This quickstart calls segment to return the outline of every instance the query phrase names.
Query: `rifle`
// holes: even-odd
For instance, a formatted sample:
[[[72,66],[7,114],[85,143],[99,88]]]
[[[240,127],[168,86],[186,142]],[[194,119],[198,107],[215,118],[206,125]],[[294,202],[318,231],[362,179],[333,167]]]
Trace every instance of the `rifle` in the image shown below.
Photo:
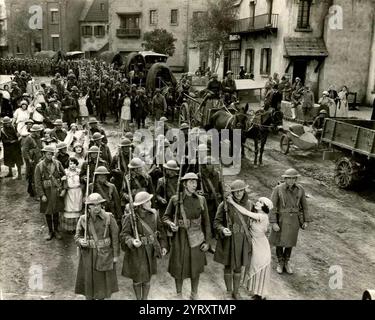
[[[179,209],[179,207],[181,204],[182,197],[181,196],[181,190],[180,192],[181,186],[181,181],[182,171],[183,165],[182,160],[185,155],[183,152],[180,163],[179,174],[176,191],[177,197],[177,204],[175,209],[174,222],[174,223],[177,227],[177,217]]]
[[[223,206],[226,218],[227,225],[227,227],[229,222],[228,209],[227,199],[226,197],[224,188],[225,188],[223,172],[223,168],[222,165],[221,160],[219,160],[220,168],[220,182],[222,186],[222,188]]]
[[[87,176],[86,182],[87,180],[86,187],[86,198],[84,211],[85,217],[85,227],[84,236],[84,240],[87,241],[87,236],[88,222],[87,205],[87,201],[89,190],[89,175],[90,167],[88,162],[87,164],[87,169],[86,178]]]

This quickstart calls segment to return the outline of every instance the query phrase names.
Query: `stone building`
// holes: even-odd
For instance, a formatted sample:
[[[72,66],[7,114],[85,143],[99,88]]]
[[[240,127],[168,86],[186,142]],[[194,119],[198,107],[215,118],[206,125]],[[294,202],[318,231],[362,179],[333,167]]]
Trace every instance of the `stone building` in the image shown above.
[[[143,37],[144,33],[156,29],[165,29],[173,34],[176,39],[175,45],[176,49],[174,55],[168,58],[168,63],[172,70],[177,71],[186,71],[189,67],[189,53],[190,21],[196,13],[203,10],[206,0],[112,0],[109,6],[109,18],[110,22],[109,33],[109,47],[111,51],[123,53],[125,55],[131,52],[144,50],[143,41]]]
[[[371,48],[373,44],[374,16],[374,0],[243,0],[238,2],[238,20],[232,34],[237,37],[234,46],[229,55],[228,68],[238,70],[239,65],[243,65],[246,71],[255,75],[255,79],[265,78],[277,71],[281,76],[287,73],[293,78],[298,77],[310,85],[316,97],[332,83],[338,89],[345,84],[350,92],[357,92],[357,102],[362,103],[369,100],[370,89],[366,89],[370,78],[374,78],[374,72],[370,73],[369,69],[371,58],[374,54]],[[375,70],[375,62],[372,58],[372,70]],[[374,83],[371,90],[374,91]]]
[[[5,2],[4,0],[0,0],[0,57],[4,56],[7,52],[7,48],[8,44],[7,39],[7,19]]]
[[[86,58],[90,58],[96,56],[102,52],[108,50],[109,46],[108,39],[109,26],[108,13],[108,0],[87,0],[84,8],[83,8],[80,20],[81,42],[81,51],[84,51]]]
[[[31,56],[36,52],[43,50],[51,50],[56,51],[61,49],[65,51],[74,51],[80,49],[79,19],[86,0],[5,0],[6,6],[8,25],[8,30],[7,34],[8,40],[8,54],[15,56]]]

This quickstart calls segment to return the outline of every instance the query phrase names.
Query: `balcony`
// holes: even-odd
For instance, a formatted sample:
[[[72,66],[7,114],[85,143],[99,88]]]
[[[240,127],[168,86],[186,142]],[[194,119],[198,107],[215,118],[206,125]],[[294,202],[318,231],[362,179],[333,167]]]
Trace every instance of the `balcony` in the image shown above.
[[[116,30],[116,36],[119,38],[140,38],[141,36],[141,30],[138,28],[120,28]]]
[[[237,20],[230,34],[241,34],[245,35],[246,34],[259,32],[266,31],[277,31],[278,19],[278,14],[265,14],[256,16]]]

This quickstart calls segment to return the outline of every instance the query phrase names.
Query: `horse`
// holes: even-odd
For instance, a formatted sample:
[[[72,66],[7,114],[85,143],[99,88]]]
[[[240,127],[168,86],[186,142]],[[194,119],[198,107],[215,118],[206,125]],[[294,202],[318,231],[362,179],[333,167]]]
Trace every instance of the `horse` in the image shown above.
[[[244,142],[248,139],[252,139],[254,142],[254,151],[255,155],[254,160],[254,166],[258,167],[258,162],[261,167],[263,163],[262,159],[264,150],[268,137],[269,132],[276,130],[278,126],[282,124],[283,114],[279,111],[274,111],[273,109],[266,111],[261,109],[256,111],[253,119],[248,121],[246,130],[243,136],[244,140],[242,141]],[[257,158],[259,153],[259,159]],[[259,141],[260,143],[260,149],[259,146]]]

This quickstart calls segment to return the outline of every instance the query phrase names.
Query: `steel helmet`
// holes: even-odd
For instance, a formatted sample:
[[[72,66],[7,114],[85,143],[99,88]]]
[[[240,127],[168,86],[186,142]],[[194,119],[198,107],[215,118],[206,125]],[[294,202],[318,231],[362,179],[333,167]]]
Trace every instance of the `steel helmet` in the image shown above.
[[[91,146],[93,147],[89,147],[91,148],[86,152],[91,153],[99,153],[100,149],[99,151],[99,147],[95,146]]]
[[[234,181],[230,184],[231,193],[232,192],[243,190],[247,188],[248,187],[243,180],[236,180]]]
[[[129,147],[133,144],[132,143],[128,138],[123,138],[125,139],[122,139],[119,145],[121,147]]]
[[[298,172],[293,168],[289,168],[291,169],[287,169],[282,176],[284,178],[296,178],[300,176],[300,174],[298,174]]]
[[[199,180],[198,176],[194,173],[192,172],[188,172],[190,173],[186,173],[181,179],[181,181],[190,180]]]
[[[107,168],[103,166],[99,166],[95,171],[94,174],[99,175],[106,175],[111,173],[107,170]]]
[[[92,137],[91,139],[92,141],[96,141],[101,139],[105,136],[103,135],[99,132],[95,132]]]
[[[153,195],[148,193],[149,192],[142,191],[140,192],[138,192],[135,196],[133,205],[135,206],[139,206],[149,201],[153,198]]]
[[[56,145],[56,149],[58,150],[62,149],[67,148],[67,144],[65,142],[61,142]]]
[[[49,145],[45,146],[42,150],[42,152],[49,152],[53,153],[55,152],[55,148]]]
[[[129,168],[133,169],[137,168],[141,168],[144,167],[145,163],[139,158],[133,158],[128,165]]]
[[[98,204],[102,203],[106,201],[99,193],[93,193],[89,195],[85,203],[88,204]]]
[[[163,164],[163,167],[166,169],[175,171],[179,171],[179,168],[177,162],[174,160],[170,160],[168,161],[166,162],[168,163]]]

